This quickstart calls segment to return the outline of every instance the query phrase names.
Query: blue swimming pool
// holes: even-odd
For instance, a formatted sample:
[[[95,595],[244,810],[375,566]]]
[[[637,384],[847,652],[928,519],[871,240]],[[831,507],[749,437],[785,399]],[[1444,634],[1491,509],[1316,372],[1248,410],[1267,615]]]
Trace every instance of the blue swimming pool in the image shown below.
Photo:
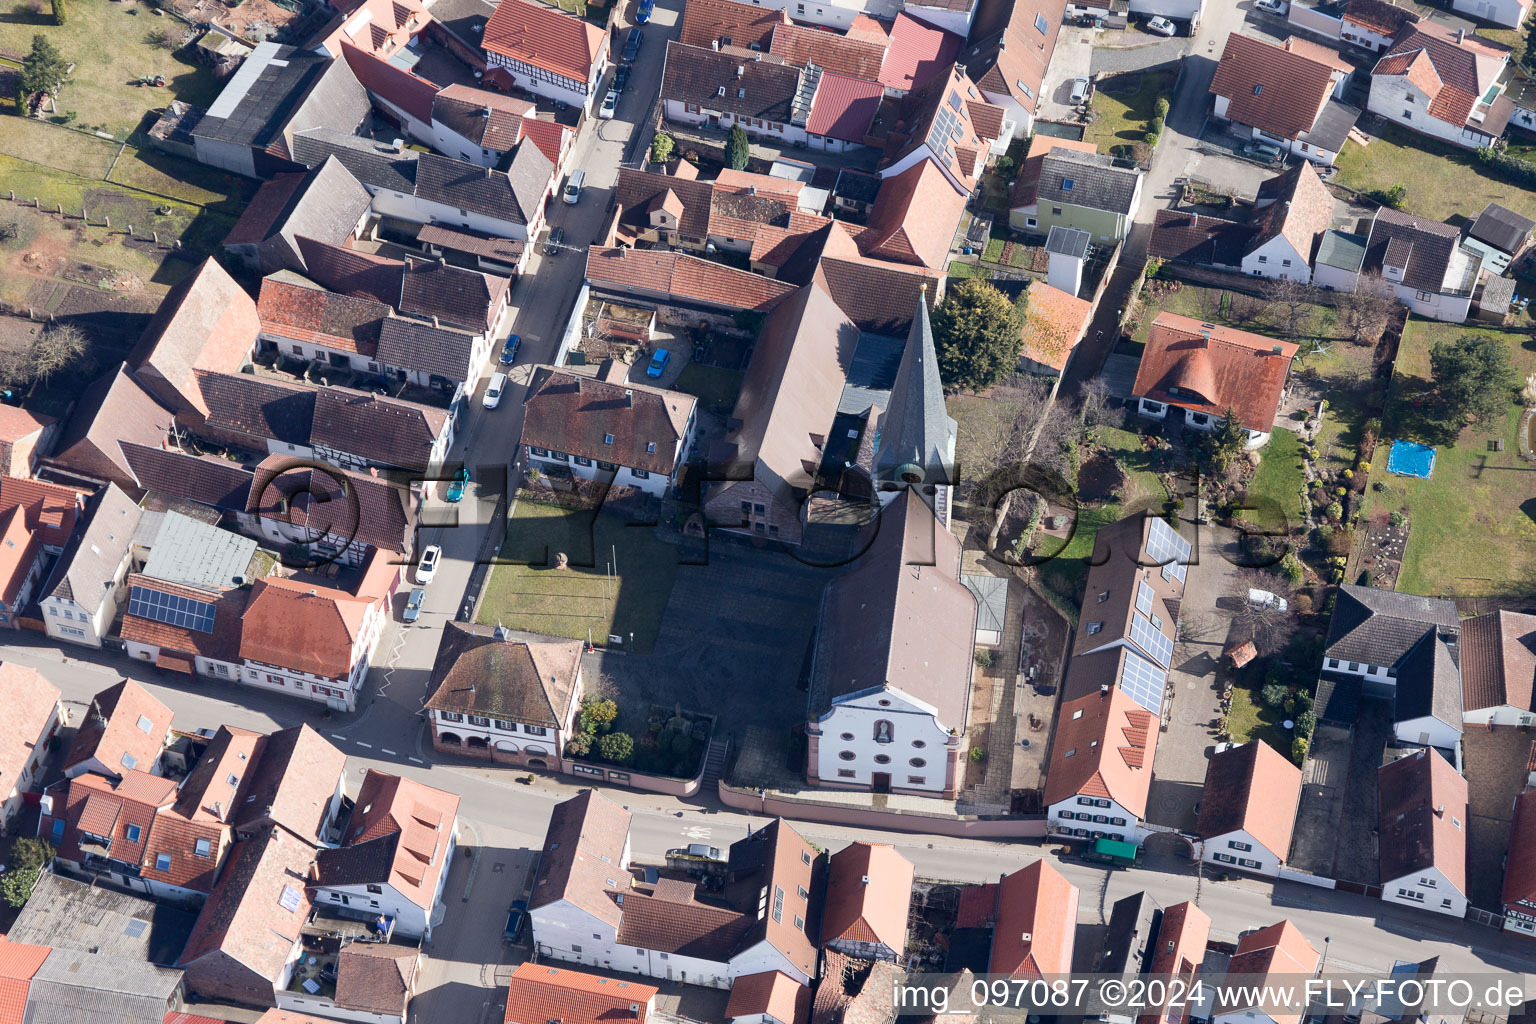
[[[1399,440],[1394,442],[1391,448],[1387,466],[1389,473],[1425,479],[1431,478],[1435,460],[1435,451],[1433,447],[1413,442]]]

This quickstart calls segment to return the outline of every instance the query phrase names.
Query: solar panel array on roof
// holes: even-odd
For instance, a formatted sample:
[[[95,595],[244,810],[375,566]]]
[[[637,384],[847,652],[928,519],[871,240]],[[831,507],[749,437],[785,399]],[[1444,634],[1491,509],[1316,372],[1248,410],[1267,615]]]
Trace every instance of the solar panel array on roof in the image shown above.
[[[1160,714],[1167,678],[1165,673],[1147,660],[1127,650],[1124,669],[1118,683],[1124,692],[1149,712]]]
[[[936,111],[926,142],[930,149],[942,155],[947,162],[953,158],[952,146],[954,139],[963,137],[958,121],[959,110],[942,103]]]
[[[1136,602],[1136,609],[1143,614],[1151,614],[1155,593],[1149,584],[1144,581],[1139,581]]]
[[[1190,542],[1182,537],[1162,519],[1152,518],[1147,543],[1147,554],[1152,563],[1164,566],[1163,575],[1165,579],[1174,578],[1183,583],[1191,550]]]
[[[215,608],[214,604],[191,599],[136,585],[130,591],[128,613],[134,615],[181,628],[191,629],[210,634],[214,626]]]
[[[1141,614],[1137,613],[1132,615],[1131,638],[1134,643],[1149,654],[1165,669],[1170,666],[1173,645],[1171,640],[1159,631]]]

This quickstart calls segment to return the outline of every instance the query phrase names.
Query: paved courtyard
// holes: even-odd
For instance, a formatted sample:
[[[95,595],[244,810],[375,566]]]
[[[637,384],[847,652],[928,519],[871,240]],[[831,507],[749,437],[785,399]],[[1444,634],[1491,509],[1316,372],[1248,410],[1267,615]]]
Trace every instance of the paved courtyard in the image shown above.
[[[1486,909],[1498,909],[1501,901],[1504,852],[1508,848],[1514,798],[1525,788],[1528,762],[1532,754],[1533,733],[1514,727],[1488,728],[1469,725],[1463,737],[1464,770],[1469,788],[1468,865],[1469,897],[1473,905]]]

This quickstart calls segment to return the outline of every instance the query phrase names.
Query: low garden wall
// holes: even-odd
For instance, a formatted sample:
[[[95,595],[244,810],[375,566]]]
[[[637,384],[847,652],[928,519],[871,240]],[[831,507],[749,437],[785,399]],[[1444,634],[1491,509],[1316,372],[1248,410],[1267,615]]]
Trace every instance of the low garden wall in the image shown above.
[[[731,808],[796,820],[942,835],[961,838],[1043,838],[1046,833],[1045,817],[1006,818],[957,817],[951,813],[866,808],[810,798],[769,795],[765,791],[735,788],[722,781],[719,785],[719,797],[722,803]]]

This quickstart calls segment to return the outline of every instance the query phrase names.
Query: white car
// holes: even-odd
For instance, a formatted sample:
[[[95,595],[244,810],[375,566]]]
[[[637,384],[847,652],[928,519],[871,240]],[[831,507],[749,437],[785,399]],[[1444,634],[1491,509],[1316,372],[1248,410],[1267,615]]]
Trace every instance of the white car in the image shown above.
[[[1286,600],[1271,592],[1265,590],[1250,588],[1248,592],[1248,602],[1253,608],[1261,610],[1270,609],[1283,613],[1288,612],[1288,604]]]
[[[1287,0],[1255,0],[1255,9],[1262,10],[1279,16],[1283,16],[1287,13],[1288,5]]]
[[[606,94],[601,104],[599,112],[599,117],[603,119],[610,119],[615,116],[617,105],[619,101],[620,95],[617,91],[609,90]]]
[[[486,409],[495,409],[499,404],[508,381],[507,373],[497,371],[490,379],[483,397],[482,406]]]
[[[1147,31],[1164,36],[1175,36],[1177,29],[1173,22],[1164,17],[1158,16],[1150,19],[1146,24]]]
[[[424,586],[430,583],[435,575],[441,558],[441,548],[437,545],[430,545],[424,550],[416,568],[416,575],[418,584]]]
[[[1090,78],[1085,77],[1077,77],[1073,81],[1070,97],[1070,102],[1075,105],[1087,101],[1091,88]]]

